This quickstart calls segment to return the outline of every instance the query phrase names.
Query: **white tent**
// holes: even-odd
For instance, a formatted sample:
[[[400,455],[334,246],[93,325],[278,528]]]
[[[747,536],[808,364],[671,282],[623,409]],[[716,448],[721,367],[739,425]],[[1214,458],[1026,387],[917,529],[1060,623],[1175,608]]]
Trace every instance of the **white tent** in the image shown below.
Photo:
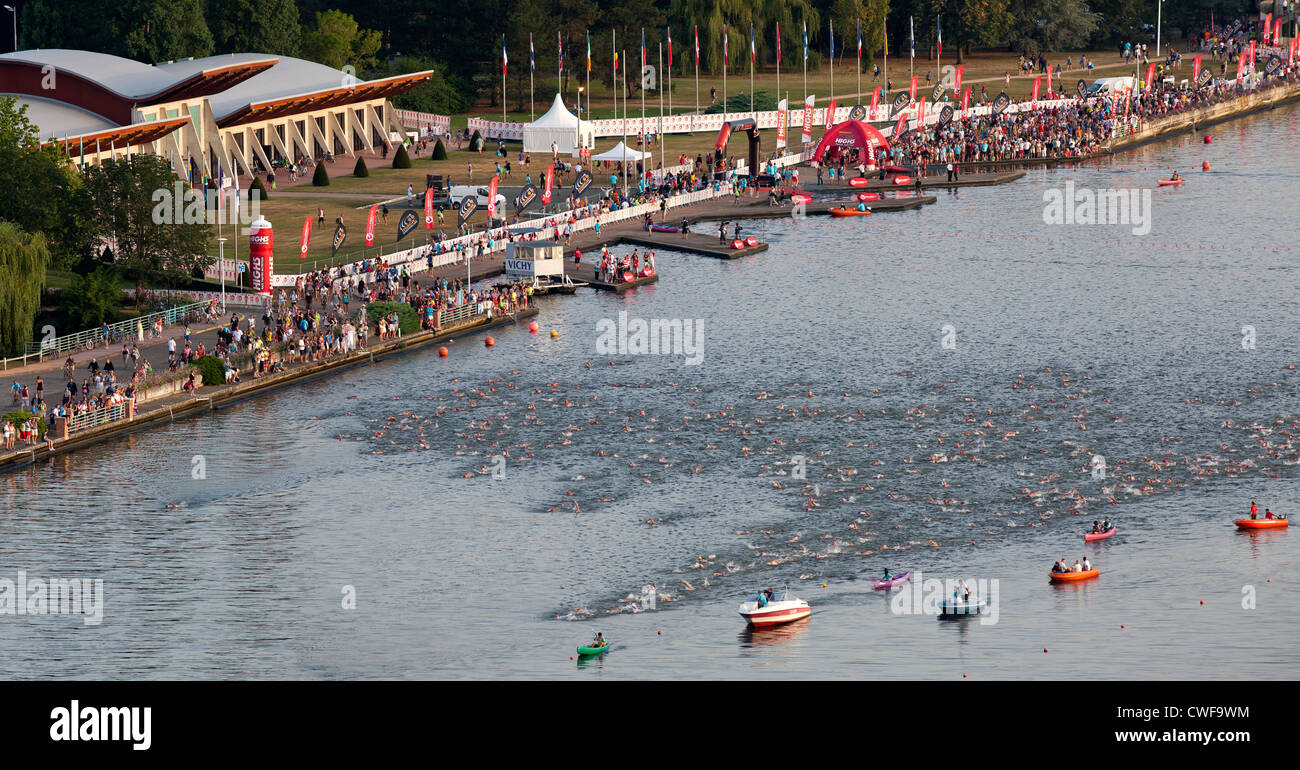
[[[594,148],[594,125],[589,121],[582,121],[567,109],[558,92],[550,110],[534,122],[523,128],[523,143],[525,152],[551,153],[553,143],[559,153],[577,157],[581,148]]]
[[[650,157],[650,153],[643,152],[628,148],[620,141],[617,145],[608,151],[599,155],[592,156],[591,161],[605,161],[621,163],[626,162],[635,162]]]

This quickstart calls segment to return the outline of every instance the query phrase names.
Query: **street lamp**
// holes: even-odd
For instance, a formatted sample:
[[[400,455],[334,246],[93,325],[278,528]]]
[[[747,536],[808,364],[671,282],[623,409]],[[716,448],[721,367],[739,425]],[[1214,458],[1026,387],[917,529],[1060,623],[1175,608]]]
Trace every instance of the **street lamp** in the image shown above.
[[[224,275],[224,244],[228,239],[220,236],[217,240],[219,245],[219,251],[218,270],[221,277],[221,311],[223,315],[226,311],[226,299]]]
[[[4,9],[12,13],[13,15],[13,27],[14,51],[17,52],[18,48],[16,27],[17,17],[17,11],[14,6],[4,5]]]

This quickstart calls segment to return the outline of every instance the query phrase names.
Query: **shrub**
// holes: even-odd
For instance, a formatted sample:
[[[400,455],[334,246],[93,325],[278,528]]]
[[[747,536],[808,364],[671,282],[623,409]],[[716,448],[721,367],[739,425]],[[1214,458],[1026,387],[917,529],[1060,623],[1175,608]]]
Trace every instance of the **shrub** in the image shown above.
[[[225,365],[222,360],[212,355],[205,355],[194,362],[193,367],[199,371],[204,385],[220,385],[225,383]]]
[[[432,155],[432,160],[447,160],[447,155],[446,149],[442,139],[437,139]]]
[[[482,151],[484,140],[479,130],[476,129],[473,133],[470,140],[470,151]]]
[[[411,160],[407,151],[404,145],[399,145],[393,159],[392,168],[397,169],[407,169],[411,168]]]
[[[329,176],[323,164],[317,163],[313,176],[312,183],[313,186],[328,186],[330,182]]]
[[[413,308],[407,303],[386,302],[377,302],[367,305],[367,319],[372,329],[381,317],[397,311],[399,319],[399,324],[402,334],[412,334],[420,331],[420,323],[419,316]]]
[[[356,177],[369,177],[369,172],[363,156],[358,156],[356,163],[354,167],[353,174]]]
[[[260,199],[264,201],[269,199],[269,194],[261,178],[255,176],[252,183],[249,187],[247,192],[249,201]]]
[[[28,412],[16,411],[5,414],[2,419],[13,424],[15,431],[19,429],[23,423],[35,416],[34,413]],[[37,438],[45,436],[47,427],[45,421],[42,417],[37,417]]]

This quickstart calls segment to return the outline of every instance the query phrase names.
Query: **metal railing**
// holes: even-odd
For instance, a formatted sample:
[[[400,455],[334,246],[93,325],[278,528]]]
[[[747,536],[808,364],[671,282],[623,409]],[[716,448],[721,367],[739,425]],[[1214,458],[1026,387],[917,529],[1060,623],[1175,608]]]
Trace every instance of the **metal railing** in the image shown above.
[[[139,341],[137,330],[142,327],[146,338],[156,322],[161,319],[164,325],[172,325],[199,318],[211,303],[201,302],[181,306],[110,324],[105,328],[101,327],[67,335],[26,343],[27,355],[36,354],[41,355],[91,349],[104,345],[129,341]]]
[[[84,412],[69,414],[68,419],[68,435],[94,428],[130,417],[130,402],[124,402]]]

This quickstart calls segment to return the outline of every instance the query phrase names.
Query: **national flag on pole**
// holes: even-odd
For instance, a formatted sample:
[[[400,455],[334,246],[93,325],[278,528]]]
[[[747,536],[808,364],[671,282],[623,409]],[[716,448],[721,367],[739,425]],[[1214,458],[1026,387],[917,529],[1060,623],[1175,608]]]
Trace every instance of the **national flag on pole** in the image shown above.
[[[667,33],[668,65],[671,72],[673,62],[671,28],[667,28]]]
[[[617,76],[618,68],[618,52],[614,50],[613,55],[613,67],[615,76]]]
[[[530,73],[535,72],[535,54],[533,42],[533,35],[530,31]]]
[[[803,24],[803,58],[806,63],[808,56],[808,38],[807,33],[806,20]]]
[[[833,28],[833,19],[831,19],[829,29],[830,53],[830,60],[833,73],[833,63],[835,51]]]
[[[644,27],[642,30],[641,57],[641,65],[643,69],[647,66],[647,59],[645,34]]]
[[[942,52],[942,39],[941,20],[936,16],[937,36],[937,56],[941,56]]]
[[[503,33],[502,40],[502,68],[503,76],[507,74],[508,57],[506,47],[506,38]]]
[[[751,63],[756,63],[756,47],[754,26],[751,21]]]
[[[729,32],[726,26],[724,24],[724,71],[726,70],[729,58]]]
[[[913,17],[909,16],[909,27],[910,49],[910,58],[914,59],[915,57],[914,21]]]
[[[882,20],[882,24],[884,47],[884,56],[888,57],[888,40],[887,16]]]
[[[698,69],[700,62],[700,49],[698,31],[697,25],[694,29],[694,44],[695,64]]]
[[[557,29],[557,47],[558,69],[561,74],[563,71],[563,49],[562,34]]]
[[[860,64],[862,56],[862,43],[861,24],[860,19],[857,22],[857,58]]]
[[[778,69],[781,62],[781,38],[779,25],[779,21],[776,25],[776,60],[778,65]]]
[[[589,73],[592,69],[592,60],[591,49],[590,34],[588,30],[587,35],[587,44],[586,48],[587,60],[587,70]]]

